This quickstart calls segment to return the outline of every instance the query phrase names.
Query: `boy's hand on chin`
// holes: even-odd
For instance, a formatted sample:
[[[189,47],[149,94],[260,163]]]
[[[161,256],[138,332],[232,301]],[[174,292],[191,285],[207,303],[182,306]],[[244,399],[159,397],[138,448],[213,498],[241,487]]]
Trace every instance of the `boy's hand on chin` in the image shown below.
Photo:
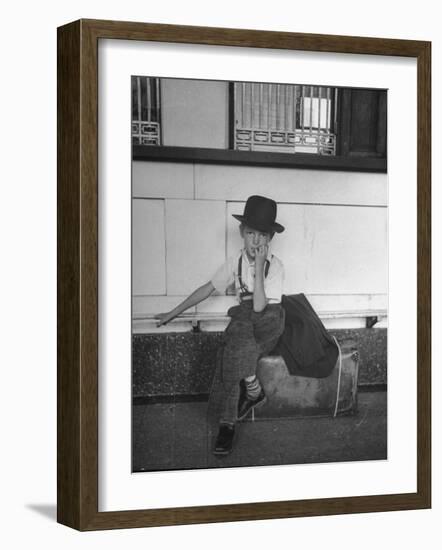
[[[264,266],[265,260],[267,259],[268,251],[268,245],[261,245],[255,249],[255,262],[258,268]]]

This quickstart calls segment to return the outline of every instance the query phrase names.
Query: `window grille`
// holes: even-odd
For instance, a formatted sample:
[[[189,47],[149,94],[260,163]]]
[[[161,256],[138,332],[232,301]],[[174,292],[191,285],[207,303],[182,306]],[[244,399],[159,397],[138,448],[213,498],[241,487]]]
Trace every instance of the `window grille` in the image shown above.
[[[141,76],[132,76],[132,145],[161,145],[160,117],[161,113],[160,96],[160,79]]]
[[[325,155],[336,155],[336,113],[337,89],[331,87],[296,85],[235,82],[233,86],[234,113],[233,144],[234,149],[248,151],[298,152]]]

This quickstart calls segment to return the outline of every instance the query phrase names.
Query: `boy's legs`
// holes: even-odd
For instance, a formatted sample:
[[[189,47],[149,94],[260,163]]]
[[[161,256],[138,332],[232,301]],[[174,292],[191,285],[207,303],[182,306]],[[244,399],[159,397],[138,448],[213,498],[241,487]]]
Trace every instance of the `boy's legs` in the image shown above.
[[[270,304],[261,312],[252,312],[251,317],[254,327],[254,335],[260,352],[260,356],[268,354],[275,348],[276,344],[284,329],[285,318],[285,314],[284,310],[280,304]]]
[[[251,319],[254,325],[254,333],[259,352],[258,359],[270,353],[275,347],[284,329],[285,314],[283,308],[278,304],[272,304],[267,306],[265,310],[259,313],[253,312]],[[238,406],[238,419],[245,418],[251,409],[265,402],[266,396],[256,375],[250,377],[246,377],[241,384],[239,401]]]
[[[239,395],[239,383],[241,379],[254,375],[260,351],[255,338],[253,323],[251,319],[251,314],[253,311],[249,304],[243,304],[228,311],[232,318],[225,332],[222,371],[222,378],[224,387],[226,394],[226,399],[223,413],[220,420],[220,423],[234,425],[237,418],[237,410]]]
[[[232,319],[225,332],[225,345],[223,354],[222,377],[226,398],[223,412],[220,421],[220,425],[234,427],[238,414],[238,405],[240,394],[240,381],[245,378],[250,378],[255,376],[257,364],[259,357],[271,351],[275,346],[283,330],[284,322],[284,312],[280,305],[270,305],[262,312],[254,312],[249,301],[228,311]],[[234,436],[231,432],[229,436]]]

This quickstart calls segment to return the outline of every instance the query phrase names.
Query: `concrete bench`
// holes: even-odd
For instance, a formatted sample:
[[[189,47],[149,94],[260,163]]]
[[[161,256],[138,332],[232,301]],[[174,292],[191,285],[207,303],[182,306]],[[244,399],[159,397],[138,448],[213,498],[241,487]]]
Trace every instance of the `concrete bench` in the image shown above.
[[[154,314],[134,314],[132,322],[134,333],[153,332],[173,332],[176,325],[188,325],[187,330],[193,330],[195,333],[201,331],[206,323],[214,323],[220,325],[228,323],[230,319],[226,314],[222,313],[185,313],[177,317],[171,321],[165,326],[158,328]],[[318,311],[319,318],[326,322],[329,320],[360,319],[364,320],[366,328],[370,328],[387,319],[387,311],[384,309],[371,309],[369,310],[325,311]]]
[[[256,411],[256,418],[289,417],[312,415],[337,415],[355,413],[357,406],[357,389],[359,373],[359,359],[357,346],[355,342],[360,340],[360,328],[355,340],[351,330],[332,330],[340,341],[342,351],[341,374],[336,366],[330,376],[324,379],[310,378],[290,375],[282,357],[266,357],[260,360],[257,371],[268,397],[267,403]],[[179,341],[180,364],[183,365],[183,342],[192,339],[191,335],[193,331],[199,339],[204,338],[204,362],[207,352],[206,341],[211,331],[204,330],[205,322],[226,323],[230,320],[225,314],[211,313],[185,313],[160,329],[156,328],[157,322],[153,315],[139,315],[134,317],[135,337],[152,339],[154,349],[163,349],[159,342],[162,337]],[[318,313],[322,320],[334,319],[358,318],[364,321],[360,326],[368,327],[367,336],[363,338],[364,346],[385,345],[385,337],[372,334],[371,327],[379,326],[379,322],[387,318],[387,310],[371,309],[362,311],[323,311]],[[194,393],[209,391],[212,379],[212,394],[217,375],[214,363],[212,373],[207,379],[207,390],[200,388],[201,382],[209,368],[206,361],[202,370],[197,366],[190,367],[190,361],[196,355],[194,350],[189,351],[184,370],[180,367],[179,373],[174,378],[178,376],[180,381],[177,386],[181,393]],[[376,346],[374,354],[363,348],[362,386],[373,384],[372,378],[376,377],[375,382],[385,383],[384,351],[379,352]],[[173,352],[173,343],[168,340],[167,353],[171,356],[157,359],[149,355],[145,363],[152,372],[154,379],[158,379],[158,365],[169,372],[174,361]],[[158,392],[163,393],[153,385],[144,383],[146,394]],[[220,331],[216,330],[213,338],[219,340]],[[177,324],[181,324],[181,331],[176,331]],[[191,373],[192,378],[184,378]],[[142,372],[138,366],[137,373]],[[143,391],[137,387],[137,392]]]

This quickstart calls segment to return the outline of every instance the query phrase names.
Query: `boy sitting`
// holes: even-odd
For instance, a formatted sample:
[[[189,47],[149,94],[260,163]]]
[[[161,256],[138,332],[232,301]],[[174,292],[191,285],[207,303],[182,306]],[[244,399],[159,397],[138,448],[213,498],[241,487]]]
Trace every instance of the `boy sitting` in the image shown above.
[[[282,262],[268,250],[275,232],[280,233],[285,229],[276,220],[277,205],[273,200],[259,196],[252,196],[247,199],[243,215],[232,215],[241,222],[240,233],[244,243],[242,250],[235,256],[228,259],[216,272],[210,281],[197,289],[185,300],[169,312],[158,315],[158,326],[165,324],[189,308],[196,305],[208,297],[216,290],[224,293],[229,286],[234,283],[239,305],[230,308],[228,312],[231,320],[225,331],[225,340],[222,363],[222,374],[225,396],[218,434],[213,452],[217,455],[227,455],[232,451],[236,420],[244,419],[253,408],[264,403],[267,399],[256,375],[256,369],[259,358],[272,351],[284,329],[284,311],[281,305],[281,300],[284,271]],[[240,382],[246,390],[241,392]]]

